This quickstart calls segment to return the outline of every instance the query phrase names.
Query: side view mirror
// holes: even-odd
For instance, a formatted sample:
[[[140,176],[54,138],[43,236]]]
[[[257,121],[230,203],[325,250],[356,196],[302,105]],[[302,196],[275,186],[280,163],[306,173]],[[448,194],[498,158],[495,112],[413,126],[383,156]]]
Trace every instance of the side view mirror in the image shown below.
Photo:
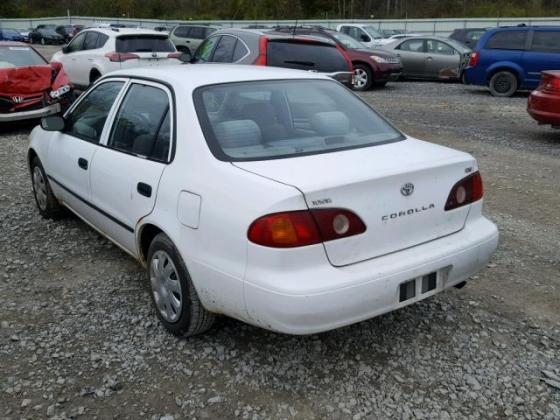
[[[372,40],[366,35],[362,34],[361,36],[360,34],[360,41],[363,42],[369,42]]]
[[[187,51],[183,51],[180,56],[179,59],[180,61],[184,63],[188,63],[192,62],[192,57],[191,53]]]
[[[64,129],[65,127],[65,120],[60,116],[50,116],[46,117],[43,117],[40,124],[43,130],[48,131],[60,131]]]

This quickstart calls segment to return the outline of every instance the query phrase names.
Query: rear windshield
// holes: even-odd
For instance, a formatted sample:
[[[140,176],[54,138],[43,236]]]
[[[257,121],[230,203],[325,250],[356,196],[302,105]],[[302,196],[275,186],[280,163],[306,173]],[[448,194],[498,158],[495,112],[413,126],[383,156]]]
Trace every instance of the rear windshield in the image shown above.
[[[333,46],[318,44],[307,42],[279,41],[271,40],[268,45],[267,54],[267,65],[272,66],[297,69],[310,70],[329,73],[343,71],[349,71],[349,66],[341,52]]]
[[[0,68],[9,68],[40,65],[46,65],[47,63],[41,56],[30,47],[21,46],[15,46],[11,47],[0,47]]]
[[[133,35],[131,36],[121,36],[116,39],[116,52],[174,52],[175,50],[174,46],[167,36],[153,35]]]
[[[335,80],[302,80],[261,81],[232,83],[205,86],[197,89],[194,94],[195,107],[207,142],[215,157],[224,161],[251,161],[284,158],[332,152],[341,150],[373,146],[403,139],[401,134],[360,99]]]

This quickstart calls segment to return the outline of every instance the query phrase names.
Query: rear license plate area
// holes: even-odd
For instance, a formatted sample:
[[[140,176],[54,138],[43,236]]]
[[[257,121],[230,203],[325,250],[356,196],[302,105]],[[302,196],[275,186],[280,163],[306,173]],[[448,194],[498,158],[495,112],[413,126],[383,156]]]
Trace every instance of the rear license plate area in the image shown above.
[[[415,300],[419,300],[430,295],[434,294],[437,289],[438,281],[438,276],[437,272],[433,272],[404,282],[399,285],[399,303],[402,303]]]

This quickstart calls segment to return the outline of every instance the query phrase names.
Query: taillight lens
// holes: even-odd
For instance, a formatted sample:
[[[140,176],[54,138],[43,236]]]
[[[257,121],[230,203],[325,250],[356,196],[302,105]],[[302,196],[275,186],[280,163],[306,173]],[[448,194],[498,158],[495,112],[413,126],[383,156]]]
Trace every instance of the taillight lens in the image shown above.
[[[263,36],[259,39],[259,55],[255,61],[254,64],[260,66],[266,66],[267,64],[267,54],[268,42],[268,38],[267,38]]]
[[[541,82],[538,89],[541,90],[554,93],[560,93],[560,78],[555,78],[550,76],[546,76]]]
[[[467,205],[479,200],[483,197],[483,182],[480,174],[478,171],[456,183],[450,193],[445,206],[445,211],[451,210],[457,208]]]
[[[366,230],[366,226],[358,216],[350,211],[342,209],[317,209],[311,210],[284,212],[266,215],[254,221],[248,229],[248,239],[252,242],[263,246],[279,248],[290,248],[317,244],[323,242],[355,235],[362,233]]]
[[[111,52],[104,55],[112,62],[123,62],[127,60],[134,59],[138,59],[139,57],[138,55],[131,53],[123,53]]]
[[[470,59],[468,65],[470,67],[475,67],[477,64],[479,60],[480,56],[480,52],[476,51],[478,52],[475,52],[471,53]]]
[[[169,53],[167,56],[167,58],[171,58],[178,59],[181,57],[182,53],[180,52],[172,52],[174,53]]]
[[[352,62],[345,50],[337,44],[336,47],[337,49],[343,56],[348,65],[350,73],[354,71]]]

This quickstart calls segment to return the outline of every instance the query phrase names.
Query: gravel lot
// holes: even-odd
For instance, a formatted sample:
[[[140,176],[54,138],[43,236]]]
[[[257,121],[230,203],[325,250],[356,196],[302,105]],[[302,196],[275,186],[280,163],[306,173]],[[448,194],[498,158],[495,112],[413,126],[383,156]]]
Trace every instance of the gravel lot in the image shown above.
[[[144,288],[145,274],[137,263],[73,216],[55,222],[42,220],[35,208],[25,161],[29,125],[9,128],[0,133],[0,276],[0,418],[230,418],[325,418],[340,419],[483,418],[560,419],[560,131],[538,126],[526,115],[526,94],[509,99],[493,99],[482,89],[452,84],[411,82],[395,84],[361,95],[408,134],[470,152],[477,156],[485,181],[487,214],[499,225],[502,240],[493,261],[462,290],[453,290],[390,314],[324,334],[302,337],[274,334],[224,317],[204,336],[178,340],[164,331],[157,321]]]

